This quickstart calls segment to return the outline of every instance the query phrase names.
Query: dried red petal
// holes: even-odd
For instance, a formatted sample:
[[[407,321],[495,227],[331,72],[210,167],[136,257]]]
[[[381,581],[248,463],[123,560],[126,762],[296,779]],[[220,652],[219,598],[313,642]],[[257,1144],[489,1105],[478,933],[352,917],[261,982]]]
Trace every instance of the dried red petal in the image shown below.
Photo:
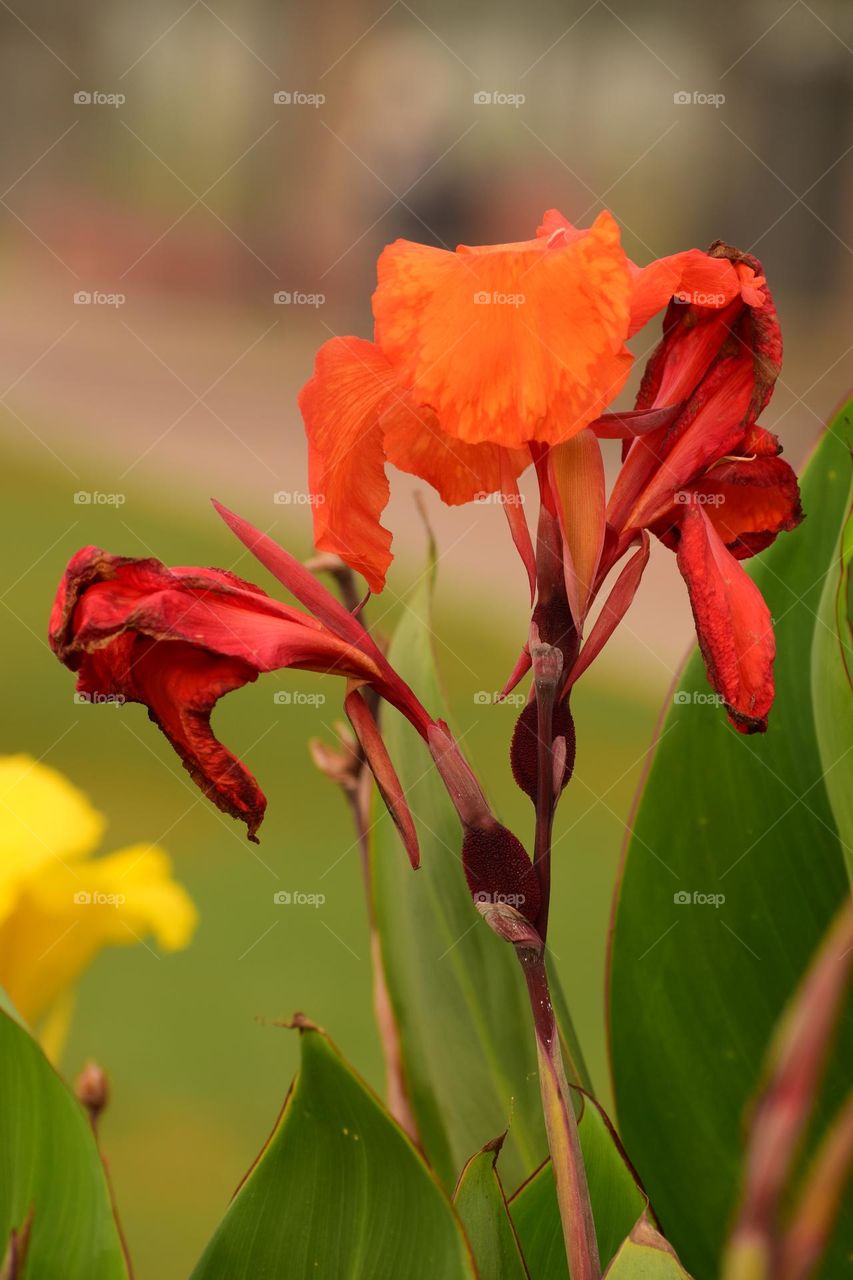
[[[774,698],[773,666],[775,655],[775,639],[769,610],[758,588],[739,563],[726,548],[702,506],[692,504],[685,508],[678,550],[678,564],[687,584],[699,641],[711,685],[725,702],[731,721],[740,732],[749,733],[766,730],[768,714]]]
[[[751,459],[728,459],[711,469],[694,488],[694,498],[704,506],[708,516],[724,543],[737,559],[748,558],[771,543],[779,532],[792,530],[801,522],[803,515],[797,478],[790,465],[779,457],[755,457]]]
[[[170,569],[154,559],[137,560],[115,556],[90,546],[77,554],[67,567],[50,619],[50,643],[59,660],[79,674],[78,687],[84,693],[142,703],[170,741],[196,783],[224,811],[244,821],[253,840],[267,803],[254,778],[215,737],[210,726],[211,709],[222,695],[256,679],[259,673],[287,667],[337,673],[373,685],[397,705],[424,734],[428,715],[374,647],[359,638],[364,629],[341,609],[342,618],[331,614],[339,633],[310,616],[271,598],[260,589],[222,570],[195,568]]]

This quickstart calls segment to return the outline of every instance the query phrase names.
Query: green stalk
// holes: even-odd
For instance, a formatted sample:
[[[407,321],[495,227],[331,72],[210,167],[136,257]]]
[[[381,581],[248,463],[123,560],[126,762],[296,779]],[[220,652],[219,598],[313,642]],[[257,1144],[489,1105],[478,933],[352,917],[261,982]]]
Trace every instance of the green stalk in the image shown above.
[[[554,1175],[568,1263],[570,1280],[600,1280],[601,1270],[594,1224],[577,1123],[563,1064],[558,1031],[550,996],[543,949],[518,946],[516,950],[525,976],[534,1022],[543,1113]]]

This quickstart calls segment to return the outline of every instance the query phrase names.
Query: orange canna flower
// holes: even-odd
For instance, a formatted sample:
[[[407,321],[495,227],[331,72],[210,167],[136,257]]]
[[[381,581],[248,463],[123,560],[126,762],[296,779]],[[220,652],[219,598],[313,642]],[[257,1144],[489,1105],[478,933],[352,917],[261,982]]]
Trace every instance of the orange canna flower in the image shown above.
[[[532,240],[492,246],[460,246],[454,252],[400,240],[386,247],[378,261],[378,286],[373,296],[374,342],[354,337],[334,338],[322,346],[299,400],[308,437],[317,547],[337,554],[365,577],[372,590],[381,591],[391,559],[391,534],[379,522],[390,493],[385,463],[426,480],[450,506],[468,502],[485,493],[517,494],[517,476],[544,450],[572,439],[588,427],[605,436],[630,436],[647,427],[641,414],[601,419],[627,379],[633,359],[625,341],[675,297],[719,309],[741,295],[746,305],[761,303],[763,281],[750,270],[694,249],[637,268],[623,253],[617,222],[605,210],[588,229],[578,229],[551,209]],[[503,503],[515,540],[533,578],[533,554],[528,530],[516,502]]]

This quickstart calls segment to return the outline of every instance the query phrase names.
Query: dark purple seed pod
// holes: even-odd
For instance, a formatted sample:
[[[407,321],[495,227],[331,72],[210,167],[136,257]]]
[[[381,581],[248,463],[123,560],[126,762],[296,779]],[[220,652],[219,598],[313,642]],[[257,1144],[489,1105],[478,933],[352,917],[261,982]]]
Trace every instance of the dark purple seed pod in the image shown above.
[[[535,804],[537,799],[538,767],[538,705],[533,701],[524,708],[516,723],[512,739],[510,756],[513,775],[517,784]],[[554,739],[564,736],[566,743],[566,757],[561,790],[566,786],[571,777],[575,761],[576,743],[574,723],[567,700],[554,707],[552,722],[552,735]]]
[[[542,904],[538,879],[532,863],[522,844],[514,834],[495,820],[487,824],[466,828],[462,851],[462,861],[467,882],[475,903],[486,904],[503,904],[513,907],[531,922],[536,920]]]

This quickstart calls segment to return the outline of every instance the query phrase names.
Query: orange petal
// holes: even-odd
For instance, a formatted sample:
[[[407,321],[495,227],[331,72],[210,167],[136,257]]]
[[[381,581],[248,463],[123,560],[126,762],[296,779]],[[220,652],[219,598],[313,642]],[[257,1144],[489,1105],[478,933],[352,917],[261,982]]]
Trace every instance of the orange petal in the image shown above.
[[[416,408],[408,394],[404,394],[391,402],[382,416],[385,454],[389,462],[404,472],[418,476],[434,487],[447,505],[460,505],[500,490],[502,482],[502,458],[514,479],[530,464],[529,451],[510,451],[491,444],[468,444],[444,433],[433,411],[427,407]]]
[[[731,262],[725,258],[713,258],[698,249],[693,249],[656,260],[643,269],[634,268],[633,292],[631,303],[630,334],[634,334],[675,297],[685,303],[718,308],[727,304],[741,292],[741,281]],[[761,296],[752,283],[747,301]]]
[[[384,468],[383,431],[379,416],[391,398],[401,394],[386,360],[375,345],[355,337],[328,340],[318,351],[313,375],[301,390],[299,400],[309,444],[309,481],[313,499],[315,542],[319,549],[337,554],[365,577],[372,591],[381,591],[391,559],[391,534],[379,524],[390,492]]]
[[[564,543],[564,558],[567,592],[575,622],[580,632],[587,611],[604,541],[606,500],[604,468],[600,445],[592,431],[584,431],[571,440],[551,449],[549,455],[549,471],[557,501],[557,512]]]
[[[553,443],[569,438],[604,411],[626,381],[632,358],[625,348],[631,283],[615,220],[604,212],[589,230],[568,243],[551,245],[544,239],[487,248],[461,247],[454,253],[401,240],[385,249],[378,263],[378,286],[373,299],[377,342],[416,404],[431,406],[445,433],[472,444],[490,442],[518,449],[532,439]]]

